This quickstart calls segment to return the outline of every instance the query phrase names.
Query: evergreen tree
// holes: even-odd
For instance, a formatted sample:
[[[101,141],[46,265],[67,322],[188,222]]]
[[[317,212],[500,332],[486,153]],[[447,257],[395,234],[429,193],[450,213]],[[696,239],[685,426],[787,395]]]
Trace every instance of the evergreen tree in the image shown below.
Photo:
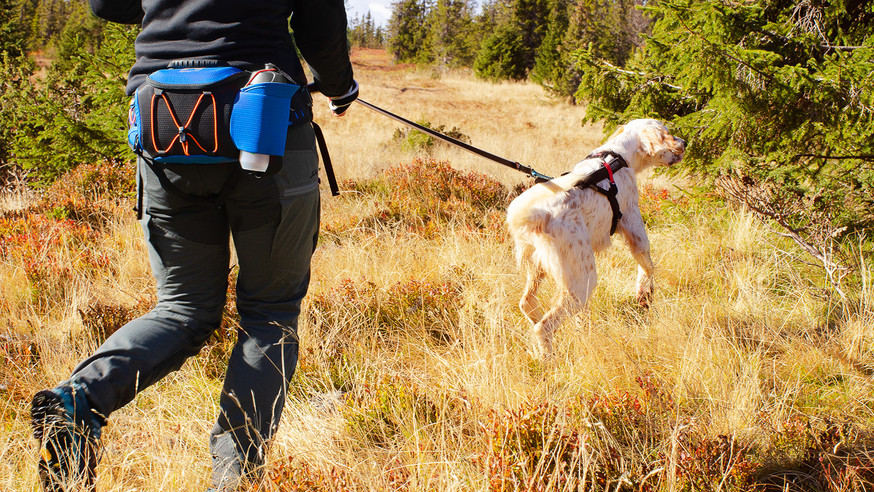
[[[383,37],[382,28],[376,25],[369,10],[364,16],[353,18],[350,22],[349,36],[350,46],[369,48],[381,48],[384,42]]]
[[[33,22],[34,30],[33,36],[34,46],[41,48],[49,45],[53,39],[59,37],[65,25],[71,9],[75,8],[79,2],[62,0],[40,0],[36,2]]]
[[[553,0],[550,7],[550,12],[543,40],[537,51],[534,67],[531,72],[532,80],[554,93],[566,96],[572,96],[579,84],[579,75],[574,68],[570,50],[571,46],[565,46],[565,39],[569,25],[569,18],[570,0]]]
[[[672,122],[690,143],[682,169],[713,181],[733,197],[774,222],[833,273],[853,262],[853,255],[841,256],[832,241],[869,233],[874,225],[874,68],[874,5],[863,2],[820,3],[758,0],[746,2],[663,0],[648,9],[655,21],[651,37],[626,67],[619,67],[591,49],[581,53],[580,60],[584,75],[578,95],[590,101],[588,119],[605,119],[613,125],[634,117],[651,116]]]
[[[25,38],[25,43],[30,50],[39,51],[55,47],[56,43],[61,39],[63,31],[68,26],[89,25],[95,40],[99,37],[103,22],[96,19],[90,12],[87,0],[0,0],[0,2],[9,2],[18,4],[14,10],[18,26]],[[8,12],[4,6],[3,13]]]
[[[428,14],[430,10],[430,3],[426,0],[397,0],[392,5],[392,14],[389,24],[390,39],[388,45],[389,51],[398,62],[429,63],[434,59],[429,42]]]
[[[639,12],[636,5],[643,4],[642,0],[621,0],[615,1],[593,0],[553,0],[551,6],[545,35],[532,70],[532,79],[556,94],[571,98],[576,91],[582,76],[576,65],[575,51],[586,48],[616,66],[623,66],[634,47],[641,42],[640,34],[647,28],[648,19]]]
[[[45,183],[83,162],[122,162],[133,158],[126,144],[127,114],[129,99],[124,92],[128,69],[133,63],[133,42],[136,32],[134,27],[110,24],[103,33],[100,43],[92,53],[90,34],[69,24],[59,45],[60,59],[48,69],[44,80],[32,82],[33,64],[6,66],[0,76],[0,127],[15,130],[1,134],[9,161],[30,171]]]
[[[20,56],[26,51],[26,42],[27,32],[22,23],[21,15],[22,17],[23,7],[18,0],[0,0],[0,54],[4,53],[13,58]]]
[[[493,32],[498,26],[510,23],[513,17],[513,4],[514,0],[485,0],[481,6],[481,12],[477,20],[477,24],[483,29],[488,32]]]
[[[536,54],[545,34],[550,5],[548,0],[515,0],[513,6],[513,18],[512,23],[519,32],[522,45],[522,57],[526,71],[532,69],[535,63]]]
[[[486,0],[481,6],[479,14],[474,19],[474,24],[472,28],[471,38],[474,49],[478,51],[487,37],[491,36],[497,31],[498,27],[509,23],[512,18],[512,0]]]
[[[494,25],[484,39],[474,64],[475,74],[482,78],[496,81],[502,79],[524,80],[534,65],[537,51],[543,39],[549,8],[549,0],[513,0],[506,2],[496,2],[490,5],[492,16],[486,20],[493,20]]]
[[[485,40],[474,64],[474,73],[479,77],[491,81],[510,80],[524,80],[527,74],[525,63],[523,42],[521,33],[511,25],[505,24]]]
[[[473,62],[474,52],[472,41],[472,28],[473,22],[470,5],[464,0],[438,0],[429,14],[430,42],[428,43],[432,50],[432,58],[442,65],[447,66],[468,66]]]

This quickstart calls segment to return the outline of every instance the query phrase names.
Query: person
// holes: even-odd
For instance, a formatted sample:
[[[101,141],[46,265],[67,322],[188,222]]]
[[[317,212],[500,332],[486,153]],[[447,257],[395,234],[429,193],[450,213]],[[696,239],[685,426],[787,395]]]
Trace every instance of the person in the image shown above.
[[[236,289],[240,325],[238,339],[230,355],[220,398],[220,413],[208,440],[212,458],[212,490],[233,490],[262,475],[266,449],[277,428],[298,354],[297,321],[310,278],[310,262],[318,237],[320,207],[317,152],[312,124],[289,126],[281,169],[269,175],[242,172],[238,163],[184,164],[157,164],[138,158],[141,224],[157,289],[157,303],[150,312],[122,327],[76,367],[69,379],[33,396],[31,415],[35,436],[40,443],[39,475],[46,491],[94,490],[100,432],[110,415],[134,399],[137,394],[176,369],[198,352],[220,324],[227,293],[231,235],[239,267]],[[242,70],[255,71],[271,63],[302,87],[307,80],[295,46],[309,66],[315,83],[335,115],[343,115],[358,91],[348,53],[344,0],[89,0],[94,14],[111,22],[142,24],[135,43],[136,61],[130,71],[126,92],[131,96],[151,72],[168,67],[173,60],[217,60]]]

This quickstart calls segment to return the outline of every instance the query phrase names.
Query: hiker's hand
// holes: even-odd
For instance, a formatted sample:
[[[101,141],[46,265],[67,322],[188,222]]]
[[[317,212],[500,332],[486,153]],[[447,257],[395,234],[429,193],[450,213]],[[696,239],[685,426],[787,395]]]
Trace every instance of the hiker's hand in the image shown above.
[[[349,106],[357,99],[359,91],[359,87],[357,82],[353,80],[352,88],[345,94],[341,96],[333,97],[329,98],[329,106],[334,116],[340,117],[344,115]]]

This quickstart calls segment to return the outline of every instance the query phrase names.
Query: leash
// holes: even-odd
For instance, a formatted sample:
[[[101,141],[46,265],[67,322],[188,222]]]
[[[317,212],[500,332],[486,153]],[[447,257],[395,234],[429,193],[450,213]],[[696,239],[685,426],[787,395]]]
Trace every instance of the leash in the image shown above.
[[[618,189],[613,176],[616,171],[629,166],[624,158],[617,153],[610,151],[604,151],[585,157],[602,159],[602,167],[576,183],[575,187],[592,189],[606,197],[612,209],[612,220],[610,235],[614,234],[622,215],[617,197]],[[528,176],[535,178],[536,184],[552,180],[553,178],[538,172],[532,168],[496,155],[416,123],[361,99],[357,97],[354,101],[376,112],[433,137],[439,139],[468,151],[476,155],[524,173]],[[317,129],[317,134],[320,138],[320,145],[323,151],[323,156],[327,154],[321,130]],[[610,181],[608,188],[601,188],[596,184],[606,179]],[[314,83],[307,86],[310,93],[319,92]]]
[[[363,100],[358,98],[354,101],[376,112],[431,136],[439,139],[468,151],[474,154],[513,169],[524,173],[528,176],[534,178],[537,183],[548,181],[554,178],[538,172],[532,168],[488,152],[419,124],[402,117]],[[307,87],[310,92],[318,92],[318,89],[313,84],[309,84]]]

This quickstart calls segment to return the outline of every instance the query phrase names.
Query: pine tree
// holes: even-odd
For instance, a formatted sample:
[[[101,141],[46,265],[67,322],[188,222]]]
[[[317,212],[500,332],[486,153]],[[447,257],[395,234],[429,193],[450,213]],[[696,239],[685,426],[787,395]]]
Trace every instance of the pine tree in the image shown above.
[[[527,74],[525,63],[524,52],[521,34],[509,24],[505,24],[497,29],[495,33],[485,39],[473,67],[476,76],[491,81],[510,80],[523,80]]]
[[[640,33],[647,28],[648,19],[635,8],[643,0],[552,0],[544,38],[538,50],[531,78],[555,94],[571,98],[576,91],[582,76],[580,70],[576,68],[575,51],[586,48],[618,67],[624,64],[636,44],[640,44]]]
[[[392,5],[392,14],[389,24],[390,37],[388,50],[398,62],[430,63],[433,59],[428,34],[429,30],[428,21],[428,15],[431,4],[426,0],[397,0]]]
[[[473,67],[476,75],[489,80],[513,79],[518,80],[525,79],[535,63],[536,55],[544,36],[549,8],[549,0],[512,0],[501,2],[495,2],[489,5],[488,16],[482,19],[491,24],[488,34],[484,37]]]
[[[472,43],[472,21],[471,9],[466,0],[438,0],[429,15],[430,40],[429,45],[432,49],[433,57],[440,65],[456,67],[461,66],[469,66],[473,61],[474,51]]]
[[[383,36],[381,27],[377,26],[370,11],[359,17],[357,16],[350,21],[349,36],[351,46],[370,48],[381,48],[383,45]]]
[[[18,0],[0,0],[0,56],[4,53],[9,56],[14,58],[22,55],[26,50],[26,42],[27,32],[22,22],[21,16],[23,7]]]
[[[36,84],[32,82],[33,64],[27,63],[13,67],[7,64],[0,76],[0,127],[16,129],[10,133],[1,133],[8,160],[30,171],[38,179],[48,182],[79,164],[89,162],[123,162],[134,157],[126,145],[127,112],[129,99],[124,92],[128,70],[133,62],[133,42],[137,28],[113,24],[107,26],[97,47],[91,48],[89,37],[71,23],[59,44],[59,59],[49,68],[45,79]]]
[[[580,75],[574,70],[570,46],[565,46],[565,38],[569,25],[569,16],[570,0],[553,0],[550,6],[550,11],[543,40],[537,52],[534,65],[531,72],[532,80],[545,87],[554,93],[568,97],[572,96],[579,84]]]
[[[536,53],[542,42],[546,29],[550,6],[548,0],[515,0],[513,6],[513,23],[520,33],[520,37],[522,45],[522,57],[526,70],[530,70],[535,64]]]

